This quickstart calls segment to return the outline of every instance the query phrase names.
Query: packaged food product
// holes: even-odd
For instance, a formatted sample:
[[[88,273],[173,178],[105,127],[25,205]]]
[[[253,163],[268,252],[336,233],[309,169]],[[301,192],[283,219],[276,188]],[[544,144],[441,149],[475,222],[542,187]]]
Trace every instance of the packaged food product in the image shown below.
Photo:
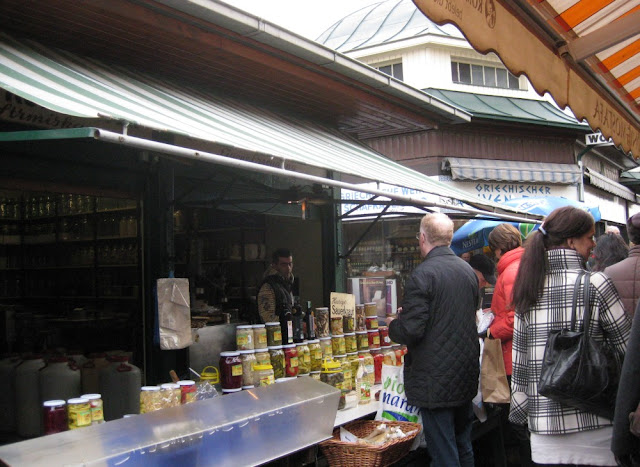
[[[239,389],[242,385],[242,363],[239,352],[226,351],[220,353],[219,366],[221,377],[221,385],[222,389]]]
[[[181,393],[180,386],[175,383],[165,383],[160,385],[160,391],[162,399],[162,404],[163,408],[173,407],[181,405]]]
[[[240,352],[240,356],[242,363],[242,386],[254,385],[254,368],[257,362],[254,350],[245,350]]]
[[[354,333],[348,333],[344,335],[346,352],[349,353],[353,352],[357,352],[358,348],[357,345],[356,334]]]
[[[375,366],[373,357],[368,350],[363,350],[358,352],[359,357],[363,357],[364,364],[365,366],[366,380],[370,388],[375,384]]]
[[[388,365],[397,366],[397,362],[396,361],[397,357],[391,346],[382,346],[381,349],[382,349],[383,357],[383,364]]]
[[[69,430],[85,427],[91,425],[91,411],[88,399],[80,398],[73,398],[68,400],[67,401],[67,417]]]
[[[380,335],[378,329],[373,329],[375,330],[371,330],[367,331],[368,335],[368,343],[369,349],[375,348],[380,346]]]
[[[377,317],[377,307],[375,302],[369,302],[364,304],[364,309],[366,318],[367,317]]]
[[[270,357],[268,349],[256,349],[255,354],[256,360],[256,364],[266,365],[270,365],[271,364]]]
[[[389,337],[389,330],[387,326],[379,326],[380,340],[381,346],[389,346],[391,345],[391,341]]]
[[[269,347],[270,361],[273,368],[274,374],[275,379],[283,378],[285,375],[285,357],[283,349],[281,345],[279,346],[275,346]]]
[[[366,317],[366,326],[367,330],[378,329],[378,325],[379,325],[377,317]]]
[[[326,358],[330,358],[333,356],[332,345],[332,341],[331,337],[323,337],[319,339],[319,341],[322,352],[322,356],[323,360]]]
[[[354,333],[355,331],[355,319],[353,315],[348,315],[343,317],[343,330],[344,334],[350,333]]]
[[[356,316],[355,331],[358,332],[362,331],[366,331],[366,321],[365,308],[364,304],[356,305]]]
[[[310,373],[310,377],[318,381],[320,381],[320,371],[313,371]]]
[[[340,363],[329,358],[325,358],[323,362],[322,370],[320,374],[320,381],[330,385],[342,391],[342,384],[344,381],[344,374]],[[338,407],[339,410],[343,408],[345,404],[344,397],[341,395]]]
[[[92,425],[95,425],[104,423],[103,405],[103,401],[100,394],[94,394],[85,394],[80,397],[85,398],[89,400],[90,407],[92,420]]]
[[[335,355],[341,355],[346,354],[346,346],[345,339],[344,335],[335,335],[331,337],[332,347],[332,353],[335,357]]]
[[[51,400],[43,402],[43,421],[44,435],[58,433],[69,429],[68,425],[66,403],[64,400]]]
[[[356,388],[358,392],[359,400],[359,404],[368,404],[371,400],[371,389],[372,385],[371,383],[372,379],[367,370],[367,366],[365,363],[365,357],[359,354],[359,364],[356,375]]]
[[[311,369],[311,361],[310,350],[307,341],[302,341],[304,342],[296,344],[297,348],[299,368],[298,375],[306,375],[310,373]]]
[[[338,335],[342,335],[343,333],[343,317],[339,315],[337,316],[333,315],[335,316],[331,316],[330,320],[331,324],[330,327],[332,337],[333,336]]]
[[[358,350],[367,350],[369,346],[368,341],[368,332],[366,331],[358,331],[360,332],[356,332],[356,338]]]
[[[315,309],[315,316],[316,336],[320,338],[328,337],[332,334],[330,332],[329,317],[329,311],[327,307],[321,307]]]
[[[252,325],[253,335],[254,349],[266,349],[268,345],[267,333],[265,324]]]
[[[144,386],[140,388],[140,413],[142,414],[152,412],[158,410],[162,408],[162,397],[159,386]]]
[[[351,366],[352,388],[356,390],[356,373],[358,368],[359,362],[359,358],[357,352],[347,353],[347,359],[349,362]]]
[[[194,402],[196,399],[196,385],[195,381],[191,380],[182,380],[177,383],[180,387],[181,393],[181,404],[186,404]],[[241,364],[238,357],[236,356],[238,360],[237,366],[241,369]],[[241,373],[239,378],[241,381]]]
[[[282,334],[281,327],[279,322],[269,322],[265,324],[267,335],[267,343],[268,347],[282,345]]]
[[[322,355],[322,350],[319,339],[315,339],[308,341],[308,345],[310,354],[311,372],[317,372],[321,371],[322,360],[323,356]]]
[[[238,325],[236,328],[236,338],[237,350],[254,350],[253,335],[253,330],[251,325]]]
[[[255,366],[254,371],[254,379],[255,385],[260,387],[269,385],[274,384],[275,381],[273,368],[271,364],[260,364]]]
[[[299,361],[296,344],[289,344],[283,346],[284,353],[285,357],[285,377],[297,377],[299,370]]]
[[[381,384],[381,377],[382,365],[384,360],[384,356],[380,348],[371,348],[370,351],[374,361],[374,384]]]
[[[341,367],[341,371],[343,372],[344,378],[343,382],[342,387],[343,392],[347,392],[352,390],[353,386],[352,385],[352,377],[351,364],[348,360],[346,355],[337,355],[333,357],[336,361],[340,363]]]

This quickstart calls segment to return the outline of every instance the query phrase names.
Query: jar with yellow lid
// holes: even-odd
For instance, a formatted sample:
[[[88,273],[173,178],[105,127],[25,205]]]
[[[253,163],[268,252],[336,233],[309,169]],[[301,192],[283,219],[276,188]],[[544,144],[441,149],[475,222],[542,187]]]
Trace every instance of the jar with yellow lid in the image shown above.
[[[342,392],[342,388],[344,380],[344,374],[340,363],[330,358],[326,358],[323,360],[322,369],[320,375],[320,381],[330,385],[340,390],[341,391],[341,395],[338,407],[338,410],[344,408],[345,404],[344,394]]]
[[[311,369],[311,361],[310,350],[307,341],[302,341],[304,342],[296,344],[297,348],[298,356],[298,365],[299,363],[298,371],[298,375],[306,375],[310,373]]]
[[[259,364],[254,367],[254,382],[257,387],[267,386],[275,383],[274,372],[273,368],[271,364]]]
[[[311,372],[317,372],[321,371],[322,363],[322,350],[319,339],[314,339],[307,342],[310,354],[310,366]]]

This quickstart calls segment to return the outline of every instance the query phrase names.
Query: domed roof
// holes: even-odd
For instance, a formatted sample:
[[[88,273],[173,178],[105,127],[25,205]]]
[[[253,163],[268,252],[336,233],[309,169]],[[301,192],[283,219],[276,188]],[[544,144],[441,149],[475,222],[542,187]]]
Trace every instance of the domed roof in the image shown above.
[[[332,49],[342,52],[347,52],[428,34],[432,34],[463,38],[463,36],[455,26],[449,24],[442,26],[438,26],[426,17],[415,5],[411,0],[388,0],[374,3],[351,14],[337,22],[320,35],[316,41]]]

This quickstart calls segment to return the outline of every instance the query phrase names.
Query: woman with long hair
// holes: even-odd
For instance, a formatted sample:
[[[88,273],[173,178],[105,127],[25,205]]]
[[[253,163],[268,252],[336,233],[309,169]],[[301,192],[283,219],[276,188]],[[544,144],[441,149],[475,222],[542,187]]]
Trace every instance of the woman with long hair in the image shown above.
[[[535,233],[528,237],[515,284],[513,295],[516,313],[514,321],[512,383],[510,422],[529,425],[532,461],[537,464],[612,465],[617,465],[610,447],[613,421],[554,401],[538,394],[538,382],[546,343],[550,331],[570,327],[573,290],[579,273],[585,269],[585,263],[595,244],[593,237],[595,230],[594,218],[587,212],[568,206],[553,211]],[[592,338],[610,346],[618,359],[623,360],[632,322],[626,314],[613,283],[602,273],[592,273],[590,283],[590,302],[592,310],[592,321],[589,328]],[[578,311],[578,330],[581,325],[581,307]]]

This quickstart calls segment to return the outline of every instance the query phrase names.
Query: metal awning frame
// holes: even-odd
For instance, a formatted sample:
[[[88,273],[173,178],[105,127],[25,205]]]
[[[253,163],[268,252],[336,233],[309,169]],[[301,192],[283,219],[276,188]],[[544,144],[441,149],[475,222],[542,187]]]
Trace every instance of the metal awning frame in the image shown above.
[[[412,196],[386,192],[381,190],[363,187],[359,185],[291,170],[284,168],[279,168],[189,148],[178,146],[91,127],[62,130],[45,130],[8,132],[0,133],[0,142],[10,142],[40,140],[55,140],[81,138],[91,138],[97,141],[101,141],[160,154],[221,165],[234,168],[301,180],[314,183],[366,193],[378,197],[382,197],[417,207],[452,210],[469,214],[486,216],[491,218],[518,222],[541,223],[542,216],[517,211],[506,207],[502,208],[480,209],[467,206],[458,206],[446,203],[432,202]]]

